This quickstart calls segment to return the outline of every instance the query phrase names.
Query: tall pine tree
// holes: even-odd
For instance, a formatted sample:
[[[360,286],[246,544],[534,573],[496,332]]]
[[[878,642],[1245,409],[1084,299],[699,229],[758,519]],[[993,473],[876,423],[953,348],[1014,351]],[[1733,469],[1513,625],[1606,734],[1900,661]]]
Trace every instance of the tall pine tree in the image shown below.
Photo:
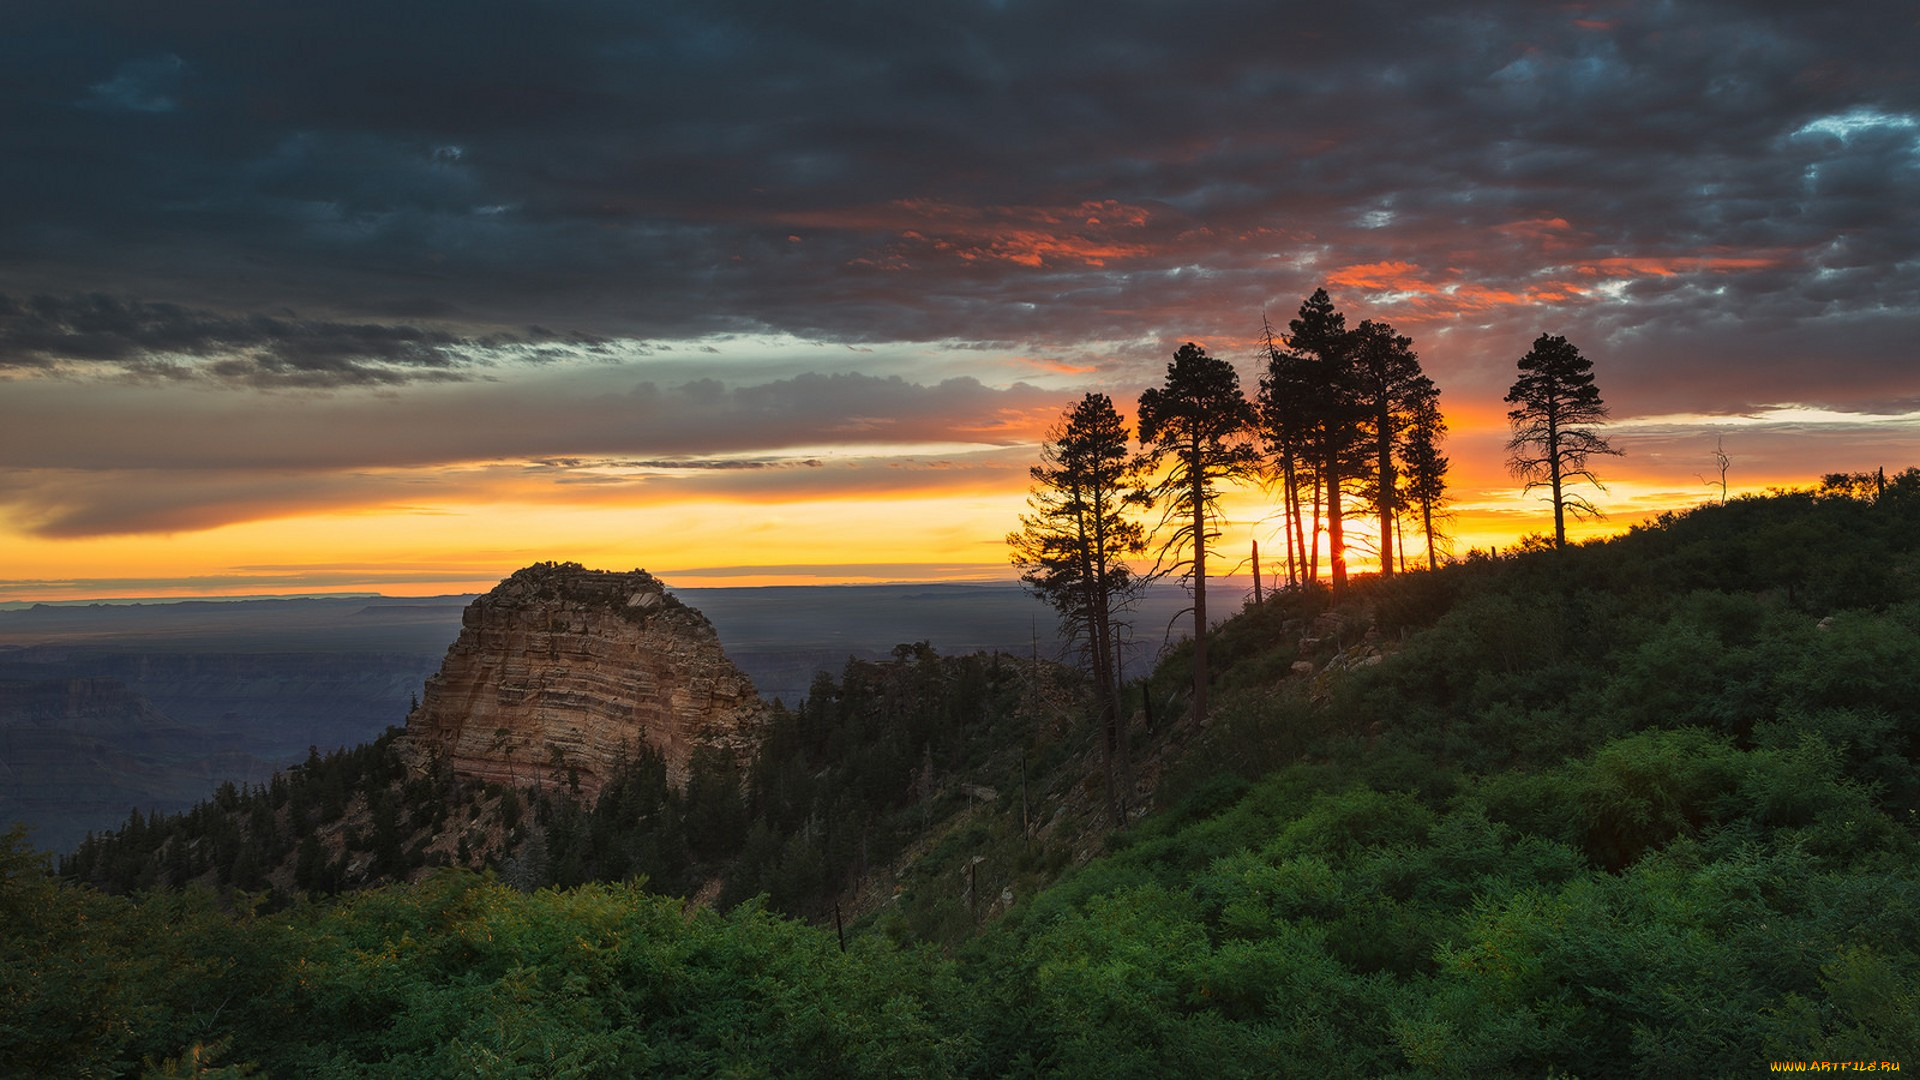
[[[1022,581],[1059,612],[1068,637],[1082,645],[1094,679],[1101,726],[1109,814],[1117,827],[1125,823],[1120,790],[1127,741],[1121,724],[1113,618],[1128,603],[1139,581],[1125,559],[1144,550],[1143,526],[1125,515],[1128,499],[1139,486],[1137,465],[1129,452],[1129,432],[1106,394],[1089,393],[1068,413],[1043,446],[1041,464],[1031,467],[1030,515],[1021,515],[1021,529],[1008,535],[1012,561],[1023,569]]]
[[[1210,356],[1203,348],[1188,342],[1175,353],[1163,387],[1147,389],[1141,396],[1139,410],[1140,438],[1146,463],[1153,469],[1170,460],[1172,467],[1152,495],[1163,502],[1161,565],[1188,568],[1194,599],[1194,720],[1204,721],[1207,709],[1206,602],[1206,559],[1210,543],[1219,537],[1210,522],[1221,483],[1250,476],[1255,458],[1247,439],[1255,423],[1253,408],[1241,392],[1238,375],[1230,363]],[[1167,556],[1184,548],[1188,553],[1167,564]]]
[[[1436,507],[1445,494],[1450,460],[1439,452],[1439,443],[1448,429],[1438,406],[1439,391],[1429,378],[1421,376],[1411,397],[1408,423],[1402,443],[1402,498],[1410,506],[1417,506],[1421,513],[1429,570],[1437,569],[1436,536],[1434,521]]]
[[[1524,482],[1524,492],[1548,487],[1554,514],[1556,548],[1565,548],[1565,515],[1570,511],[1578,517],[1598,517],[1600,513],[1586,497],[1566,490],[1566,484],[1584,481],[1604,492],[1606,488],[1586,464],[1592,455],[1620,455],[1594,428],[1610,416],[1593,380],[1592,365],[1565,337],[1542,334],[1518,363],[1519,376],[1504,400],[1517,406],[1508,413],[1513,432],[1509,445],[1511,473]]]
[[[1318,566],[1318,507],[1323,499],[1333,592],[1343,593],[1347,580],[1344,489],[1364,469],[1364,411],[1358,403],[1353,366],[1355,340],[1324,289],[1318,289],[1301,305],[1297,318],[1290,320],[1286,344],[1294,371],[1290,384],[1301,399],[1298,408],[1306,454],[1315,472],[1316,526],[1309,562]]]
[[[1378,514],[1381,575],[1394,573],[1394,527],[1400,508],[1400,494],[1398,449],[1412,420],[1413,401],[1423,385],[1432,386],[1422,373],[1410,339],[1383,322],[1363,321],[1352,333],[1350,379],[1360,439],[1369,458],[1365,494]]]
[[[1317,580],[1317,560],[1309,560],[1302,500],[1303,473],[1311,470],[1307,437],[1311,419],[1308,409],[1310,398],[1304,360],[1279,346],[1269,322],[1262,318],[1267,366],[1258,383],[1257,408],[1260,433],[1269,457],[1264,467],[1272,481],[1279,483],[1282,497],[1282,526],[1286,544],[1289,585],[1299,585]]]

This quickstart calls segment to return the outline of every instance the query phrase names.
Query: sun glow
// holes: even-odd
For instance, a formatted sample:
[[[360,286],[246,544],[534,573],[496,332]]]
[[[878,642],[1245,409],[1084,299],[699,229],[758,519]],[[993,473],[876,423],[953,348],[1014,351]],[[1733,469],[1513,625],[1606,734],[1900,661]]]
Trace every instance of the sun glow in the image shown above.
[[[1023,378],[1044,362],[1010,351],[999,357],[1010,381],[998,387],[960,378],[819,376],[803,369],[826,354],[809,345],[796,373],[735,390],[717,380],[645,383],[586,368],[545,369],[521,389],[476,385],[412,406],[349,396],[259,397],[238,426],[213,424],[222,403],[205,390],[167,389],[167,418],[153,421],[123,384],[102,384],[84,407],[108,412],[110,437],[76,442],[78,463],[42,464],[22,454],[0,489],[10,508],[0,532],[0,603],[99,598],[379,592],[398,596],[480,591],[527,563],[565,559],[605,568],[645,567],[681,585],[815,584],[913,580],[1012,580],[1004,539],[1017,526],[1041,440],[1085,386],[1043,390]],[[1920,459],[1920,412],[1858,413],[1783,403],[1732,416],[1680,413],[1618,418],[1608,431],[1628,456],[1600,463],[1607,491],[1585,491],[1609,516],[1572,525],[1575,538],[1611,534],[1658,513],[1719,497],[1711,452],[1722,436],[1733,459],[1729,494],[1806,483],[1809,447],[1829,472]],[[1552,528],[1540,493],[1522,494],[1504,468],[1508,422],[1497,390],[1474,392],[1443,376],[1452,344],[1435,334],[1426,353],[1441,374],[1453,491],[1438,522],[1444,554],[1500,548]],[[1222,493],[1220,572],[1243,573],[1254,541],[1269,575],[1285,562],[1278,495],[1249,486]],[[28,451],[59,443],[81,406],[47,382],[27,384],[12,402],[25,412],[5,435]],[[1079,349],[1069,367],[1114,375],[1106,387],[1124,413],[1160,364],[1129,364]],[[489,459],[451,457],[482,423],[551,452]],[[1348,566],[1357,574],[1377,569],[1378,519],[1363,512],[1347,517]],[[1386,287],[1422,283],[1417,266],[1390,262],[1348,267],[1350,280]],[[1216,355],[1240,357],[1246,379],[1260,341],[1223,333],[1208,340]],[[1423,530],[1405,516],[1396,543],[1409,567],[1425,564]],[[954,350],[877,346],[906,362],[947,363]],[[278,454],[271,463],[223,462],[236,442]],[[128,464],[157,444],[173,455],[170,464]],[[674,359],[668,369],[684,380],[699,370]],[[1908,458],[1867,456],[1910,445]]]
[[[691,497],[562,504],[510,497],[303,515],[228,525],[187,534],[100,537],[49,542],[16,536],[0,539],[0,557],[10,569],[0,602],[68,600],[107,596],[221,596],[272,593],[380,592],[405,596],[484,591],[522,565],[548,560],[576,561],[600,568],[689,569],[671,579],[676,584],[844,583],[858,581],[1011,578],[1000,543],[1023,498],[1003,483],[970,490],[917,489],[904,485],[886,497],[855,495],[792,499]],[[763,568],[743,575],[737,565]]]

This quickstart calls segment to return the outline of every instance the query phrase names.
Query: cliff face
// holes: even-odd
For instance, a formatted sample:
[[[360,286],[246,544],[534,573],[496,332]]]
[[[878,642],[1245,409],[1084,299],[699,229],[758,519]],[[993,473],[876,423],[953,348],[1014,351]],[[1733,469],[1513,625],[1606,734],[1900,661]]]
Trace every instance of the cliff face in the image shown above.
[[[582,796],[591,802],[621,755],[648,744],[664,756],[670,783],[684,785],[693,753],[700,745],[712,745],[743,761],[757,743],[765,709],[750,679],[727,658],[708,619],[668,594],[660,582],[642,570],[623,573],[587,570],[576,564],[546,563],[520,570],[464,610],[462,631],[408,721],[403,751],[417,770],[443,760],[456,775],[512,785],[568,783],[576,775]]]

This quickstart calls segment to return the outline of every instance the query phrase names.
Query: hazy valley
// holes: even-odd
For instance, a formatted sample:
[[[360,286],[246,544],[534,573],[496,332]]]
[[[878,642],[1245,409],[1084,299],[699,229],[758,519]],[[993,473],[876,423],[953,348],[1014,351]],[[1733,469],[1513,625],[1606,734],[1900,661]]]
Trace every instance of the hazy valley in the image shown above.
[[[0,610],[0,822],[24,821],[41,847],[66,852],[86,834],[120,824],[132,808],[172,814],[206,798],[221,782],[257,783],[308,754],[359,745],[400,722],[455,638],[470,595],[423,598],[374,597],[45,605]],[[818,671],[838,672],[850,657],[875,660],[902,643],[929,641],[943,654],[991,651],[1059,657],[1052,613],[1014,585],[919,585],[675,589],[674,593],[712,619],[729,654],[766,699],[798,703]],[[1165,642],[1171,619],[1187,601],[1176,587],[1149,594],[1138,607],[1128,665],[1143,671]],[[1229,579],[1226,590],[1251,587]]]

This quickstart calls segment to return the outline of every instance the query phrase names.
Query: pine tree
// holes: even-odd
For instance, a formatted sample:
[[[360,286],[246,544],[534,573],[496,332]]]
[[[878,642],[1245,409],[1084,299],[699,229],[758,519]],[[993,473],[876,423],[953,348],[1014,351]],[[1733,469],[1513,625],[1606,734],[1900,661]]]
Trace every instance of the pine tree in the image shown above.
[[[1404,467],[1402,472],[1403,498],[1407,504],[1419,507],[1424,531],[1429,569],[1437,569],[1436,540],[1433,511],[1446,493],[1446,475],[1450,467],[1450,460],[1439,452],[1438,445],[1448,428],[1438,406],[1438,388],[1423,376],[1412,395],[1407,426],[1401,451]]]
[[[1364,469],[1364,411],[1358,403],[1353,366],[1355,339],[1324,289],[1316,289],[1290,323],[1285,345],[1298,362],[1298,375],[1293,382],[1303,399],[1299,406],[1305,422],[1304,438],[1320,498],[1324,500],[1332,588],[1336,594],[1343,592],[1347,581],[1344,496],[1346,485]],[[1317,565],[1318,527],[1310,560]]]
[[[1542,334],[1517,364],[1520,374],[1504,400],[1517,406],[1508,413],[1513,428],[1508,469],[1525,484],[1524,493],[1547,486],[1554,512],[1556,548],[1565,548],[1565,514],[1570,510],[1578,517],[1600,517],[1600,511],[1583,496],[1565,491],[1567,483],[1584,481],[1604,492],[1605,487],[1586,465],[1592,455],[1621,455],[1593,427],[1608,420],[1609,414],[1594,383],[1591,363],[1565,337]]]
[[[316,836],[309,834],[300,841],[295,862],[294,877],[296,886],[309,892],[330,892],[334,885],[328,873],[329,865],[326,852]]]
[[[1394,572],[1394,523],[1401,508],[1398,453],[1411,420],[1414,396],[1433,384],[1422,373],[1410,339],[1383,322],[1363,321],[1352,333],[1351,381],[1362,442],[1371,458],[1366,493],[1378,514],[1381,575],[1386,576]]]
[[[1309,401],[1304,360],[1279,346],[1269,322],[1262,318],[1267,368],[1259,382],[1257,405],[1261,436],[1269,453],[1265,467],[1269,476],[1280,484],[1282,499],[1282,527],[1287,545],[1288,584],[1298,585],[1317,580],[1317,559],[1309,562],[1301,497],[1301,471],[1308,466],[1308,430],[1312,421],[1305,408]]]
[[[1140,485],[1138,465],[1129,456],[1129,432],[1106,394],[1089,393],[1063,419],[1042,448],[1042,461],[1029,471],[1034,485],[1028,500],[1032,515],[1021,515],[1021,529],[1008,535],[1012,561],[1023,569],[1022,582],[1059,612],[1068,638],[1082,645],[1094,678],[1101,725],[1109,813],[1117,827],[1125,822],[1116,767],[1124,771],[1125,740],[1119,709],[1113,615],[1126,605],[1140,582],[1125,559],[1144,550],[1144,529],[1124,514],[1129,497]]]
[[[1188,567],[1194,598],[1194,720],[1205,721],[1207,707],[1206,604],[1206,558],[1209,544],[1219,536],[1210,523],[1220,483],[1249,476],[1255,459],[1246,439],[1255,424],[1253,409],[1241,392],[1237,373],[1229,362],[1212,357],[1202,348],[1190,342],[1179,349],[1168,367],[1165,387],[1146,389],[1139,402],[1140,437],[1147,466],[1155,468],[1169,458],[1174,466],[1153,493],[1156,500],[1165,500],[1160,532],[1167,533],[1160,550],[1163,567],[1169,554],[1184,548],[1191,554],[1174,559],[1169,568]]]

